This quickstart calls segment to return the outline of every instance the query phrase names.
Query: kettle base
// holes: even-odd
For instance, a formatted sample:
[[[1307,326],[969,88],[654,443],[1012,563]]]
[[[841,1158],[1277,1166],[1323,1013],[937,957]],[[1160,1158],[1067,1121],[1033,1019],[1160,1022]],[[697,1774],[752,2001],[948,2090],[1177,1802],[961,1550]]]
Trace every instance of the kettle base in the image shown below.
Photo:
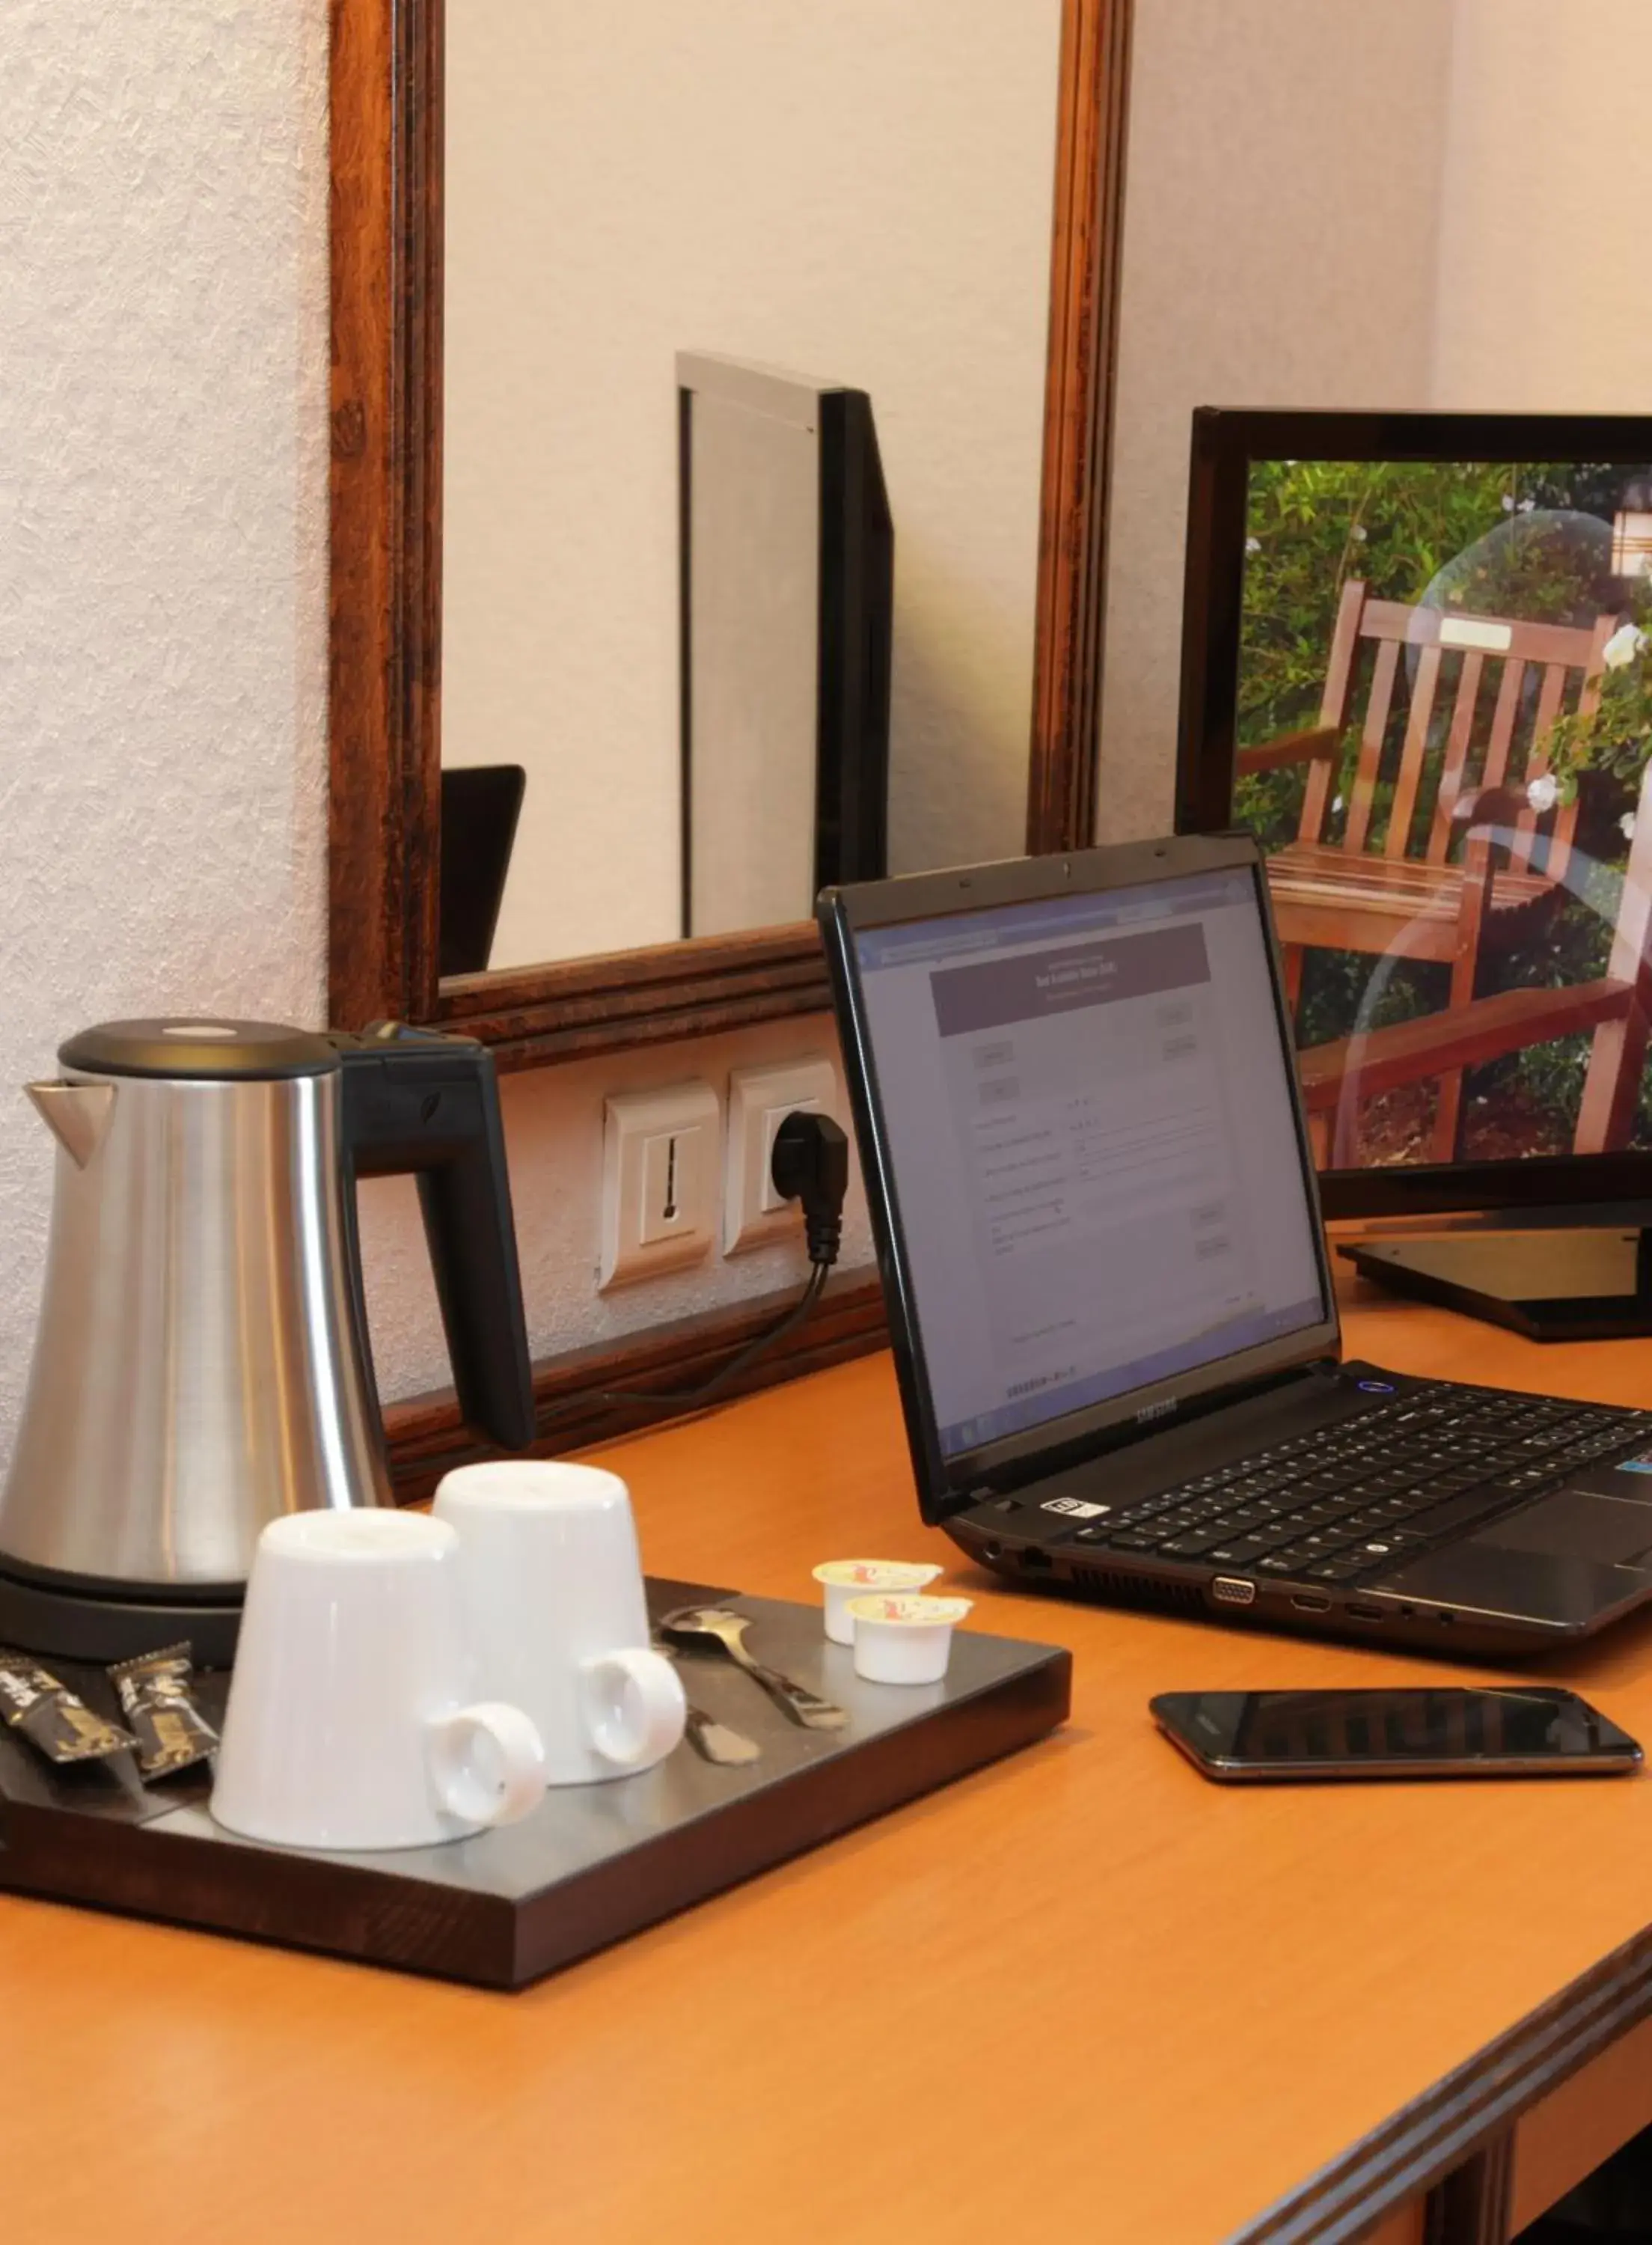
[[[128,1600],[54,1584],[39,1575],[15,1576],[0,1566],[0,1646],[98,1664],[125,1660],[183,1641],[190,1643],[193,1662],[202,1668],[227,1668],[232,1665],[241,1616],[241,1604],[211,1605]]]

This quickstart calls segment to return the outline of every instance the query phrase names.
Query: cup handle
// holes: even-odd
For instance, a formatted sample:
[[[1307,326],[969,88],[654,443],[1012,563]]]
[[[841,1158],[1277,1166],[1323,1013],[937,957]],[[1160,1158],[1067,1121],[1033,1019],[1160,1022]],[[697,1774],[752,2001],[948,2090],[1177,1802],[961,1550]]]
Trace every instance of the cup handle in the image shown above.
[[[581,1663],[584,1725],[593,1750],[620,1767],[642,1767],[660,1760],[683,1738],[687,1719],[687,1701],[681,1681],[670,1661],[652,1649],[627,1648],[590,1658]]]
[[[530,1814],[542,1800],[546,1782],[544,1746],[537,1727],[525,1712],[504,1703],[484,1702],[465,1706],[430,1724],[427,1740],[428,1766],[438,1803],[446,1813],[471,1825],[489,1827],[517,1821]]]

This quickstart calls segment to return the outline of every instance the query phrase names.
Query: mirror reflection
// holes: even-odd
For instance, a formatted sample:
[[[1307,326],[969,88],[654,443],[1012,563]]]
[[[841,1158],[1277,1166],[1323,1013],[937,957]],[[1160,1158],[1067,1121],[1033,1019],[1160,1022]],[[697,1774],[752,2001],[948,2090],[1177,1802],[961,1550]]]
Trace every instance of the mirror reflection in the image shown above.
[[[1606,1151],[1652,1143],[1631,987],[1651,874],[1643,791],[1652,763],[1648,431],[1500,424],[1488,417],[1643,414],[1644,340],[1624,277],[1638,254],[1635,97],[1652,45],[1645,10],[1607,0],[1578,10],[1576,54],[1555,50],[1552,9],[1522,0],[1158,0],[1135,15],[1122,267],[1099,824],[1105,840],[1168,827],[1181,697],[1202,759],[1227,763],[1189,824],[1225,824],[1229,802],[1267,846],[1310,1116],[1323,1163],[1337,1169]],[[1293,431],[1239,459],[1228,499],[1201,499],[1188,559],[1189,441],[1199,407],[1276,411]],[[1407,410],[1485,417],[1430,449],[1391,418]],[[1360,445],[1315,434],[1304,409],[1385,417]],[[1183,668],[1183,587],[1194,612]]]
[[[775,9],[765,0],[655,0],[620,11],[518,3],[449,16],[446,64],[443,971],[519,966],[806,917],[819,878],[1012,854],[1023,846],[1030,716],[1060,0],[849,0],[830,9]]]

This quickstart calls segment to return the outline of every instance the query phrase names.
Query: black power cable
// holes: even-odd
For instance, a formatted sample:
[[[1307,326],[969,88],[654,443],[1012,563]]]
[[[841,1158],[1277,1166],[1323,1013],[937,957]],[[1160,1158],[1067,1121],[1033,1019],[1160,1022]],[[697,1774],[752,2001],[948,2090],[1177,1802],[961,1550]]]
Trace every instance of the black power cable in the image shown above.
[[[832,1118],[811,1109],[789,1112],[775,1133],[769,1170],[775,1189],[785,1199],[801,1201],[811,1270],[800,1299],[772,1326],[758,1335],[705,1381],[687,1390],[617,1391],[571,1400],[546,1415],[553,1417],[592,1401],[613,1408],[667,1406],[686,1410],[708,1402],[769,1349],[801,1326],[821,1296],[841,1245],[842,1211],[850,1174],[847,1136]]]

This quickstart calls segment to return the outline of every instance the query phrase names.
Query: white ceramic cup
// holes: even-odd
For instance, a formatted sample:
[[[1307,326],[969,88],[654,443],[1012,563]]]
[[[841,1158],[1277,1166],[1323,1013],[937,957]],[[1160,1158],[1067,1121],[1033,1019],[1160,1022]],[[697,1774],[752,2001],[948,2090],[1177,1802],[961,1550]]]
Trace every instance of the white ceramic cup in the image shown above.
[[[299,1512],[270,1523],[261,1535],[249,1583],[210,1802],[213,1817],[229,1830],[259,1841],[306,1848],[374,1850],[435,1844],[521,1818],[544,1798],[544,1751],[531,1719],[516,1705],[464,1705],[468,1666],[463,1636],[457,1534],[442,1523],[388,1509]]]
[[[436,1493],[435,1515],[458,1532],[467,1636],[474,1662],[472,1684],[483,1697],[505,1699],[527,1709],[544,1740],[548,1784],[583,1784],[621,1776],[652,1767],[673,1750],[683,1735],[687,1711],[682,1686],[672,1662],[651,1648],[641,1567],[628,1489],[620,1477],[595,1467],[518,1459],[460,1468],[444,1476]]]

